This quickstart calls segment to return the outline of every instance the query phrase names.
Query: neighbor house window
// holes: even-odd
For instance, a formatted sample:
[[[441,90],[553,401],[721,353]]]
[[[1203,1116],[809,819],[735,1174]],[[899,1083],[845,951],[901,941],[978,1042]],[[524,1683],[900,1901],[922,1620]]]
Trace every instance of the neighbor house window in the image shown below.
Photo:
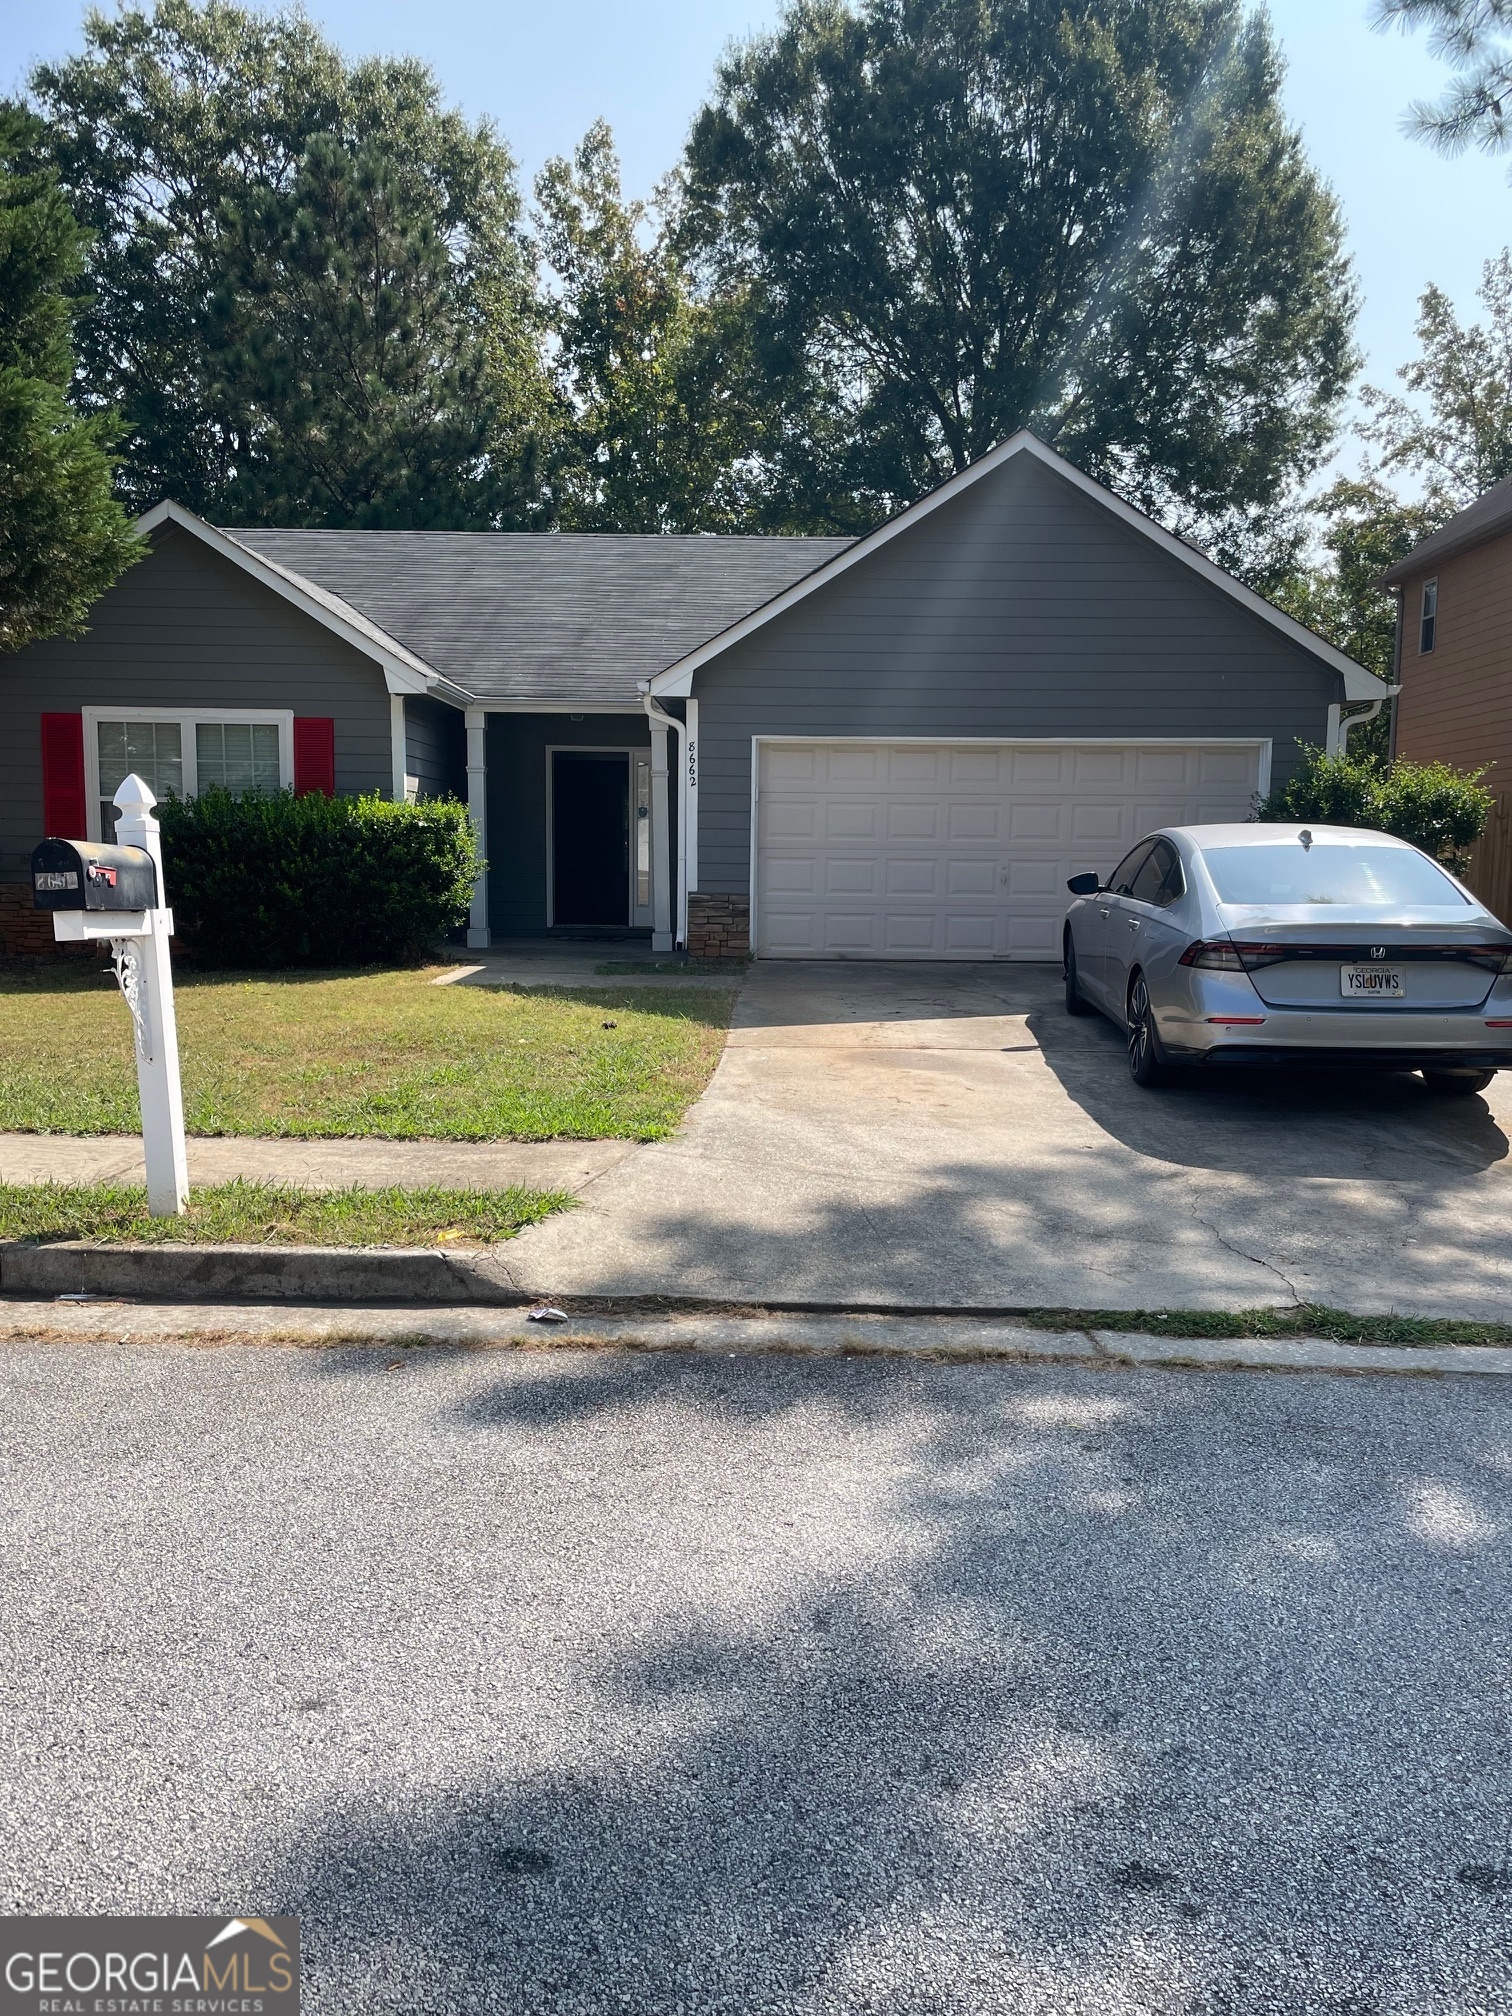
[[[293,786],[293,718],[291,714],[238,712],[178,712],[166,710],[85,709],[85,762],[93,785],[88,795],[97,829],[89,837],[111,842],[115,836],[114,792],[129,773],[141,776],[159,800],[172,796],[189,797],[214,784],[239,795],[252,791],[273,792]]]
[[[1425,583],[1422,593],[1420,628],[1420,654],[1432,653],[1435,643],[1438,587],[1436,579]]]

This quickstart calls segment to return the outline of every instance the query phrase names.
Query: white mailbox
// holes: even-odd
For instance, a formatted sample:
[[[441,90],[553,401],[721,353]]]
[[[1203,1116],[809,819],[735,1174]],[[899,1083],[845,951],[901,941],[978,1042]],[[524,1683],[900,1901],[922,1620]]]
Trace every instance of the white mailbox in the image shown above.
[[[117,844],[114,848],[55,841],[43,842],[33,855],[34,906],[52,912],[56,942],[109,942],[116,976],[133,1021],[150,1215],[161,1217],[183,1214],[188,1198],[187,1162],[169,944],[174,916],[166,906],[159,822],[154,815],[155,795],[134,773],[115,792]]]

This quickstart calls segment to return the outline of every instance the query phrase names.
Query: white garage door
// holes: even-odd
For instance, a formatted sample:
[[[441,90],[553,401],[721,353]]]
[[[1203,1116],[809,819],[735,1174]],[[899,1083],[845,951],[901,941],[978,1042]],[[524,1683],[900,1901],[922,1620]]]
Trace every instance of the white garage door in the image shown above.
[[[757,801],[756,950],[767,958],[1058,959],[1069,875],[1091,869],[1107,873],[1140,836],[1161,825],[1243,820],[1249,816],[1267,745],[1256,743],[1043,744],[804,742],[773,741],[760,744]]]

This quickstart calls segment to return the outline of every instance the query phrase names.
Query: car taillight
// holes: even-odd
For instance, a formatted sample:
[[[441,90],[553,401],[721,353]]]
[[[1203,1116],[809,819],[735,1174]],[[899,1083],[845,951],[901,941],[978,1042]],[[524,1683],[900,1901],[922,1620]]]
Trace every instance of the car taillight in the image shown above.
[[[1233,971],[1243,971],[1237,948],[1230,941],[1196,941],[1189,945],[1180,957],[1179,963],[1185,967]]]
[[[1222,940],[1218,941],[1196,941],[1181,955],[1179,963],[1189,967],[1235,972],[1255,970],[1286,959],[1291,955],[1285,946],[1245,941]]]

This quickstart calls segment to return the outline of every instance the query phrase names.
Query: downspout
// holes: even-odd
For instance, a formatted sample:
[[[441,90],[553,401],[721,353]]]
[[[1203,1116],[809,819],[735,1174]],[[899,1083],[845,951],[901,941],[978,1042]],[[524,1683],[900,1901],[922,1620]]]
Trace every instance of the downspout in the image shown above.
[[[677,850],[673,929],[674,943],[686,946],[687,896],[687,783],[685,753],[685,724],[665,711],[648,691],[642,694],[643,704],[649,719],[671,729],[677,736]]]
[[[1365,724],[1378,716],[1384,703],[1384,698],[1369,704],[1363,711],[1340,721],[1338,729],[1337,744],[1337,753],[1342,758],[1347,756],[1348,738],[1350,731],[1356,726]]]

